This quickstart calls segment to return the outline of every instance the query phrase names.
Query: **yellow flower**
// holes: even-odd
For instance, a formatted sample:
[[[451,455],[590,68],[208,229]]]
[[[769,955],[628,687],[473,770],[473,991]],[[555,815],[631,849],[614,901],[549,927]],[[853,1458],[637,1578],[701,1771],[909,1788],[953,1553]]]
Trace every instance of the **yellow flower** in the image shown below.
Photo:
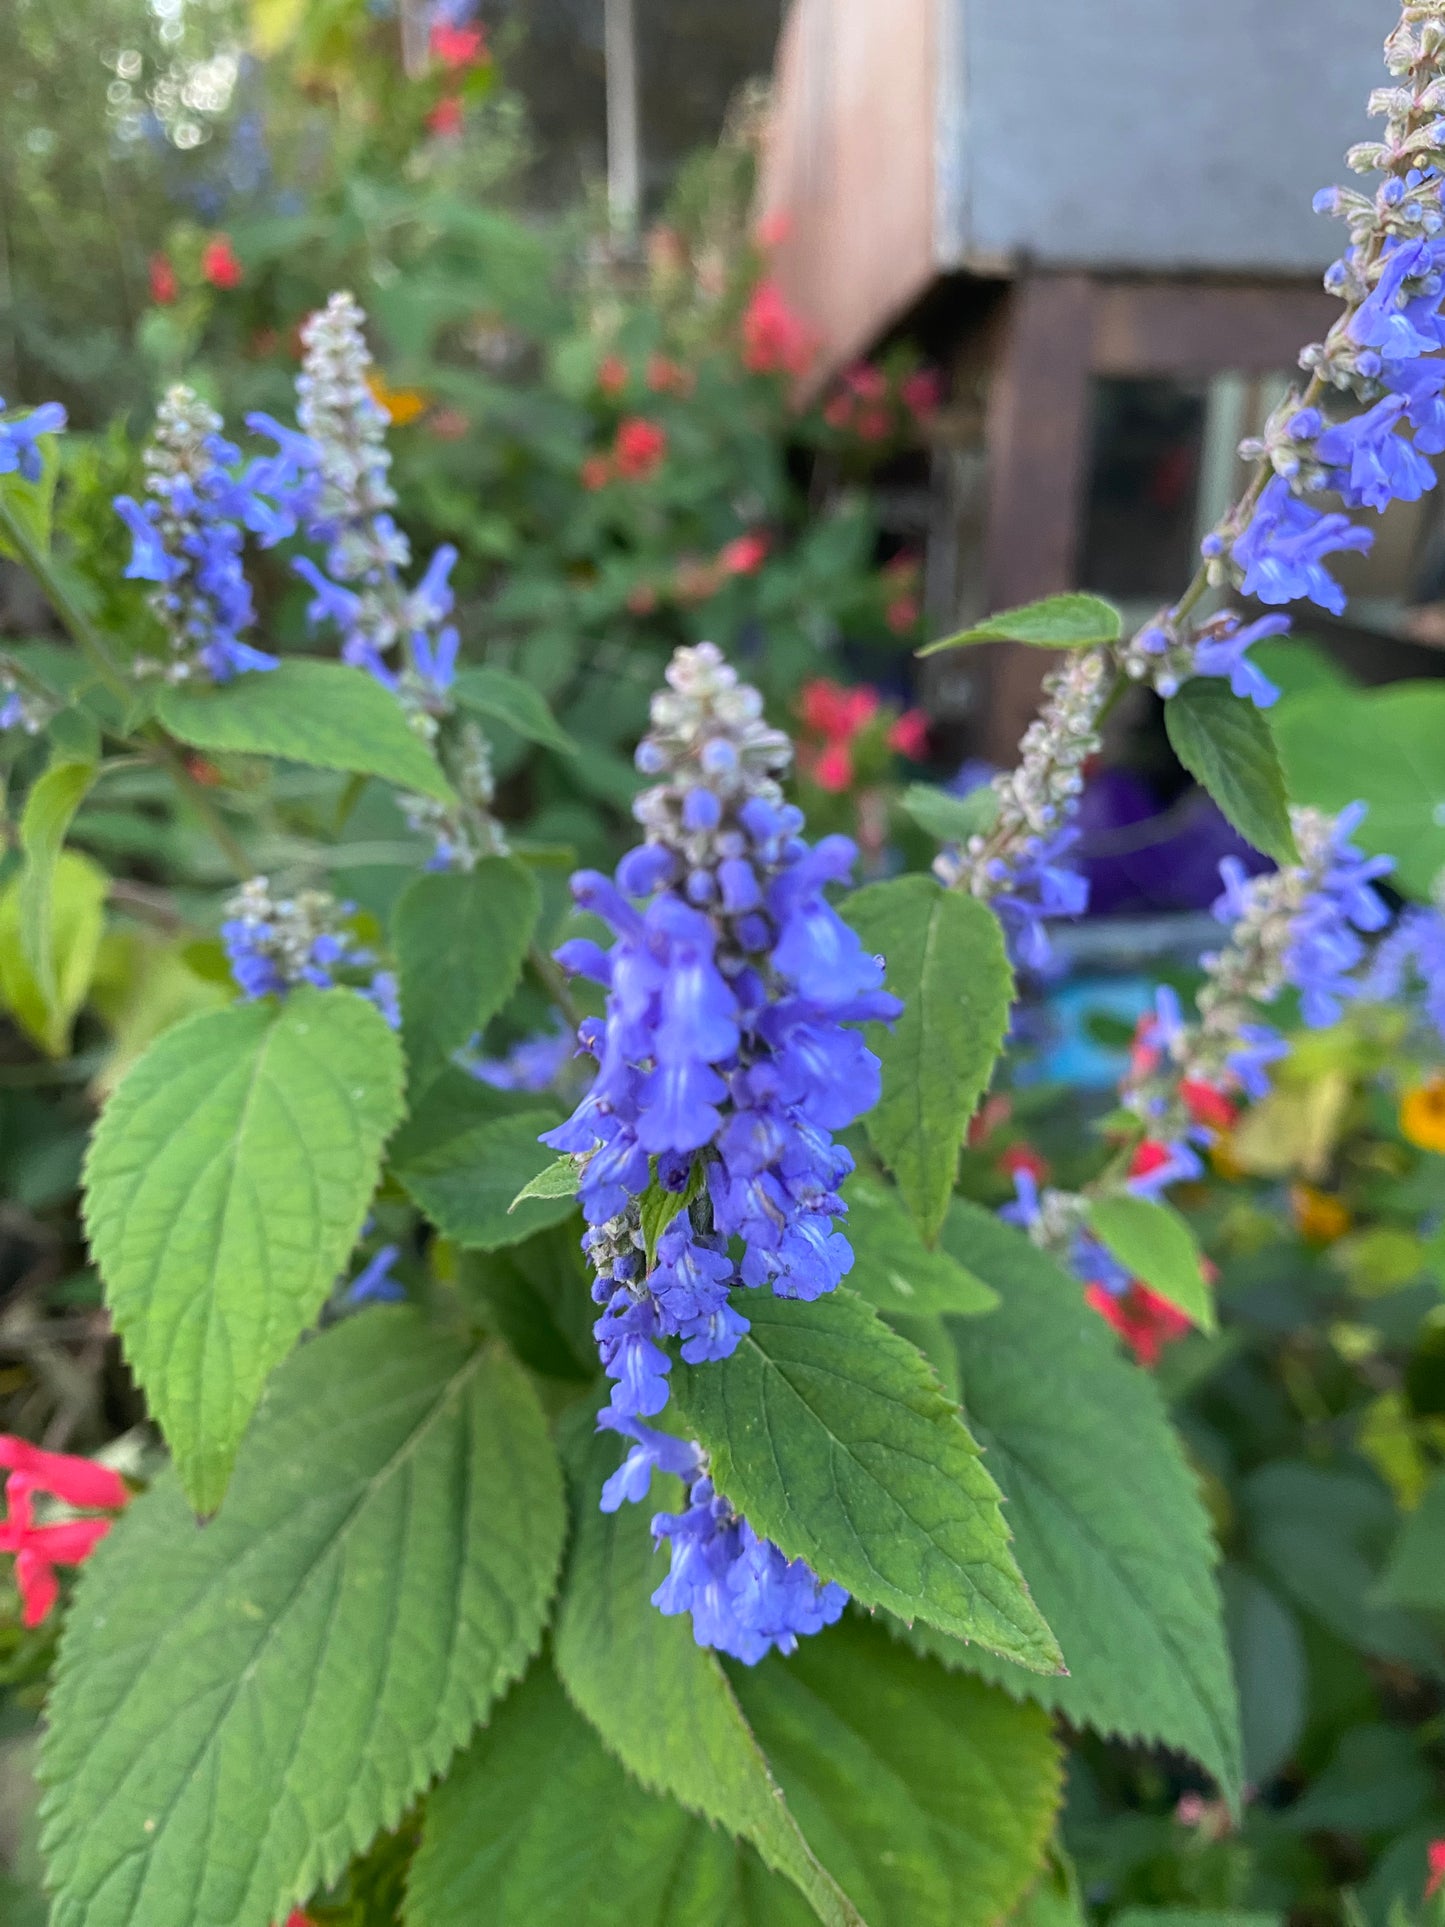
[[[1445,1154],[1445,1077],[1437,1077],[1427,1083],[1407,1092],[1402,1101],[1399,1114],[1400,1129],[1406,1140],[1420,1149]]]
[[[367,377],[367,386],[373,398],[386,412],[394,425],[405,426],[417,420],[430,405],[430,397],[422,390],[410,388],[391,388],[379,371],[373,370]]]
[[[1306,1183],[1297,1183],[1290,1189],[1290,1204],[1296,1227],[1302,1237],[1309,1243],[1322,1245],[1335,1242],[1349,1230],[1351,1223],[1350,1214],[1340,1199]]]

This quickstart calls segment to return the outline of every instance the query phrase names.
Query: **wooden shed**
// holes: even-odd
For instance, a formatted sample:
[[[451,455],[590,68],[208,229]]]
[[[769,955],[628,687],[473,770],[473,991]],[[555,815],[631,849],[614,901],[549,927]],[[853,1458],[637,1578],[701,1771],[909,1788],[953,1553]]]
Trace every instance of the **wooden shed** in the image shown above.
[[[1341,226],[1312,212],[1315,190],[1345,177],[1343,151],[1370,132],[1365,100],[1385,78],[1380,46],[1399,13],[1394,0],[941,0],[793,0],[779,48],[761,211],[780,217],[776,278],[824,342],[817,378],[825,379],[909,318],[923,316],[953,375],[952,442],[936,465],[930,562],[935,619],[945,622],[1080,584],[1091,517],[1091,463],[1098,455],[1100,393],[1113,384],[1173,383],[1199,397],[1186,549],[1230,497],[1237,439],[1257,426],[1308,341],[1319,337],[1337,311],[1319,278],[1344,241]],[[1035,659],[993,689],[991,734],[1010,741],[1033,698]],[[1116,550],[1131,543],[1126,517],[1113,536]]]

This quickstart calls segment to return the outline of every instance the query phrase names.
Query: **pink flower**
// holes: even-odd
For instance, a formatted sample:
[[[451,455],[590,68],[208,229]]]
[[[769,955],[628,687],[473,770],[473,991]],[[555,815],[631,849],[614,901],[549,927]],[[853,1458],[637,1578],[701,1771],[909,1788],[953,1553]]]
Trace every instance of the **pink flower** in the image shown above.
[[[744,364],[751,372],[802,375],[812,362],[817,344],[815,333],[792,308],[775,282],[767,278],[758,284],[741,319]]]
[[[665,356],[653,355],[648,360],[646,371],[647,388],[656,393],[690,394],[693,386],[693,377],[691,372],[681,364]]]
[[[926,757],[929,729],[928,717],[921,709],[913,708],[903,712],[890,727],[888,738],[889,747],[913,761],[921,761]]]
[[[59,1587],[55,1566],[82,1564],[111,1527],[109,1518],[85,1518],[49,1525],[34,1524],[33,1495],[39,1490],[74,1508],[117,1511],[129,1501],[129,1490],[118,1474],[86,1458],[45,1451],[16,1436],[0,1434],[0,1466],[8,1471],[5,1483],[6,1517],[0,1524],[0,1550],[14,1554],[25,1625],[32,1628],[42,1623],[57,1602]]]
[[[780,208],[769,212],[760,219],[755,230],[755,239],[759,249],[770,250],[781,245],[789,238],[793,230],[793,219],[789,213]]]
[[[848,687],[826,678],[814,678],[802,686],[799,697],[799,715],[807,728],[833,742],[848,743],[861,731],[877,712],[880,700],[877,691],[866,685]]]
[[[1424,1899],[1431,1899],[1445,1884],[1445,1839],[1438,1839],[1428,1843],[1427,1854],[1429,1873],[1424,1890]]]
[[[737,537],[723,547],[718,558],[719,564],[729,575],[747,575],[755,573],[765,561],[770,549],[770,540],[764,532],[753,532]]]
[[[851,750],[845,742],[837,741],[828,744],[818,756],[812,767],[811,775],[820,788],[834,794],[846,791],[853,779],[854,768]]]
[[[149,263],[149,287],[152,300],[159,305],[170,305],[178,298],[179,286],[174,268],[168,256],[161,251],[151,255]]]
[[[244,277],[241,264],[234,252],[229,236],[223,233],[215,236],[207,242],[201,256],[201,270],[204,280],[220,290],[230,290],[240,285]]]
[[[443,22],[434,25],[431,32],[430,43],[432,54],[448,69],[457,70],[486,62],[488,57],[484,30],[479,27],[454,27]]]
[[[618,474],[631,480],[644,480],[654,474],[665,457],[667,446],[667,433],[657,424],[642,417],[630,417],[619,425],[614,445],[613,456]]]
[[[464,119],[463,105],[459,97],[450,94],[438,101],[426,117],[426,123],[431,132],[442,138],[451,138],[460,134]]]
[[[893,426],[892,419],[886,406],[871,404],[863,407],[858,413],[856,427],[860,439],[869,442],[877,442],[889,439]]]
[[[891,601],[885,611],[885,622],[894,633],[903,634],[915,627],[919,619],[920,609],[916,596],[902,595]]]
[[[942,380],[937,370],[923,369],[905,378],[900,389],[900,397],[905,407],[919,420],[925,420],[936,412],[942,399]]]
[[[866,363],[856,365],[845,373],[842,379],[846,389],[859,399],[868,402],[878,402],[886,399],[888,390],[887,378],[881,370]]]
[[[852,427],[854,415],[854,399],[849,393],[842,392],[833,396],[824,406],[823,417],[826,424],[835,430],[842,431]]]

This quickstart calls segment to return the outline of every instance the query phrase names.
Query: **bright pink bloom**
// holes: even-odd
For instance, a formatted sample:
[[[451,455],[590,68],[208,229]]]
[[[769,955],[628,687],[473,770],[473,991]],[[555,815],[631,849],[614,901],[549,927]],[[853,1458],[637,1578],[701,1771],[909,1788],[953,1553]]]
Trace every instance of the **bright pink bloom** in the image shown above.
[[[848,687],[826,678],[814,678],[802,686],[799,696],[799,714],[806,727],[833,742],[848,743],[862,730],[877,712],[880,700],[876,690],[867,685]]]
[[[900,389],[900,397],[905,407],[919,420],[925,420],[936,412],[942,399],[942,380],[937,370],[923,369],[905,378]]]
[[[431,132],[442,138],[451,138],[460,134],[464,120],[464,110],[459,96],[449,95],[438,101],[426,117],[426,123]]]
[[[793,230],[793,218],[788,212],[777,208],[761,218],[756,226],[755,237],[758,247],[764,250],[770,250],[784,243],[790,236]]]
[[[607,354],[599,365],[597,373],[597,385],[602,392],[609,395],[617,395],[628,385],[629,373],[626,362],[615,354]]]
[[[631,417],[620,423],[615,440],[613,454],[617,472],[628,479],[643,480],[654,474],[664,458],[667,450],[667,435],[658,424],[640,417]]]
[[[1427,1854],[1429,1874],[1424,1891],[1424,1899],[1431,1899],[1445,1884],[1445,1839],[1438,1839],[1428,1843]]]
[[[220,290],[230,290],[240,285],[244,277],[241,264],[234,252],[229,236],[223,233],[215,236],[207,242],[201,256],[201,272],[207,282]]]
[[[921,709],[913,708],[903,712],[890,727],[888,738],[889,747],[913,761],[922,761],[927,753],[929,726],[927,715]]]
[[[845,742],[836,741],[828,744],[817,757],[810,772],[817,785],[827,792],[836,794],[847,790],[853,781],[854,768],[851,750]]]
[[[5,1483],[6,1517],[0,1524],[0,1551],[14,1553],[25,1626],[36,1627],[48,1616],[58,1597],[57,1565],[81,1565],[110,1529],[111,1519],[83,1518],[50,1525],[35,1525],[32,1496],[40,1490],[75,1508],[119,1510],[129,1501],[129,1490],[118,1474],[86,1458],[45,1451],[16,1436],[0,1434],[0,1466],[8,1472]]]
[[[438,23],[432,27],[430,42],[432,54],[447,68],[457,70],[487,62],[488,56],[484,30],[479,27],[454,27],[445,23]]]
[[[161,251],[151,255],[149,263],[149,286],[151,298],[157,305],[170,305],[178,298],[179,286],[174,268],[168,256]]]
[[[741,319],[744,364],[751,372],[802,375],[812,362],[817,344],[814,332],[791,307],[775,282],[766,279],[758,284]]]
[[[1145,1140],[1136,1147],[1130,1162],[1129,1173],[1130,1178],[1144,1177],[1172,1161],[1172,1155],[1167,1147],[1151,1140]]]
[[[738,537],[724,546],[718,557],[719,563],[728,574],[737,575],[753,574],[762,566],[770,550],[770,540],[764,532],[752,532]]]

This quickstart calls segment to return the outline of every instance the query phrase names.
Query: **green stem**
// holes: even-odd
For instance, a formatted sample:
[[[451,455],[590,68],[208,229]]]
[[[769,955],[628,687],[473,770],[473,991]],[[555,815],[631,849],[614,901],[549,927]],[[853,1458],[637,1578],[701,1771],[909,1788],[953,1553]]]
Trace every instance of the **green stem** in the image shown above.
[[[584,1014],[576,1002],[564,974],[555,962],[535,941],[529,948],[528,962],[544,989],[561,1012],[569,1027],[575,1031],[583,1020]]]

